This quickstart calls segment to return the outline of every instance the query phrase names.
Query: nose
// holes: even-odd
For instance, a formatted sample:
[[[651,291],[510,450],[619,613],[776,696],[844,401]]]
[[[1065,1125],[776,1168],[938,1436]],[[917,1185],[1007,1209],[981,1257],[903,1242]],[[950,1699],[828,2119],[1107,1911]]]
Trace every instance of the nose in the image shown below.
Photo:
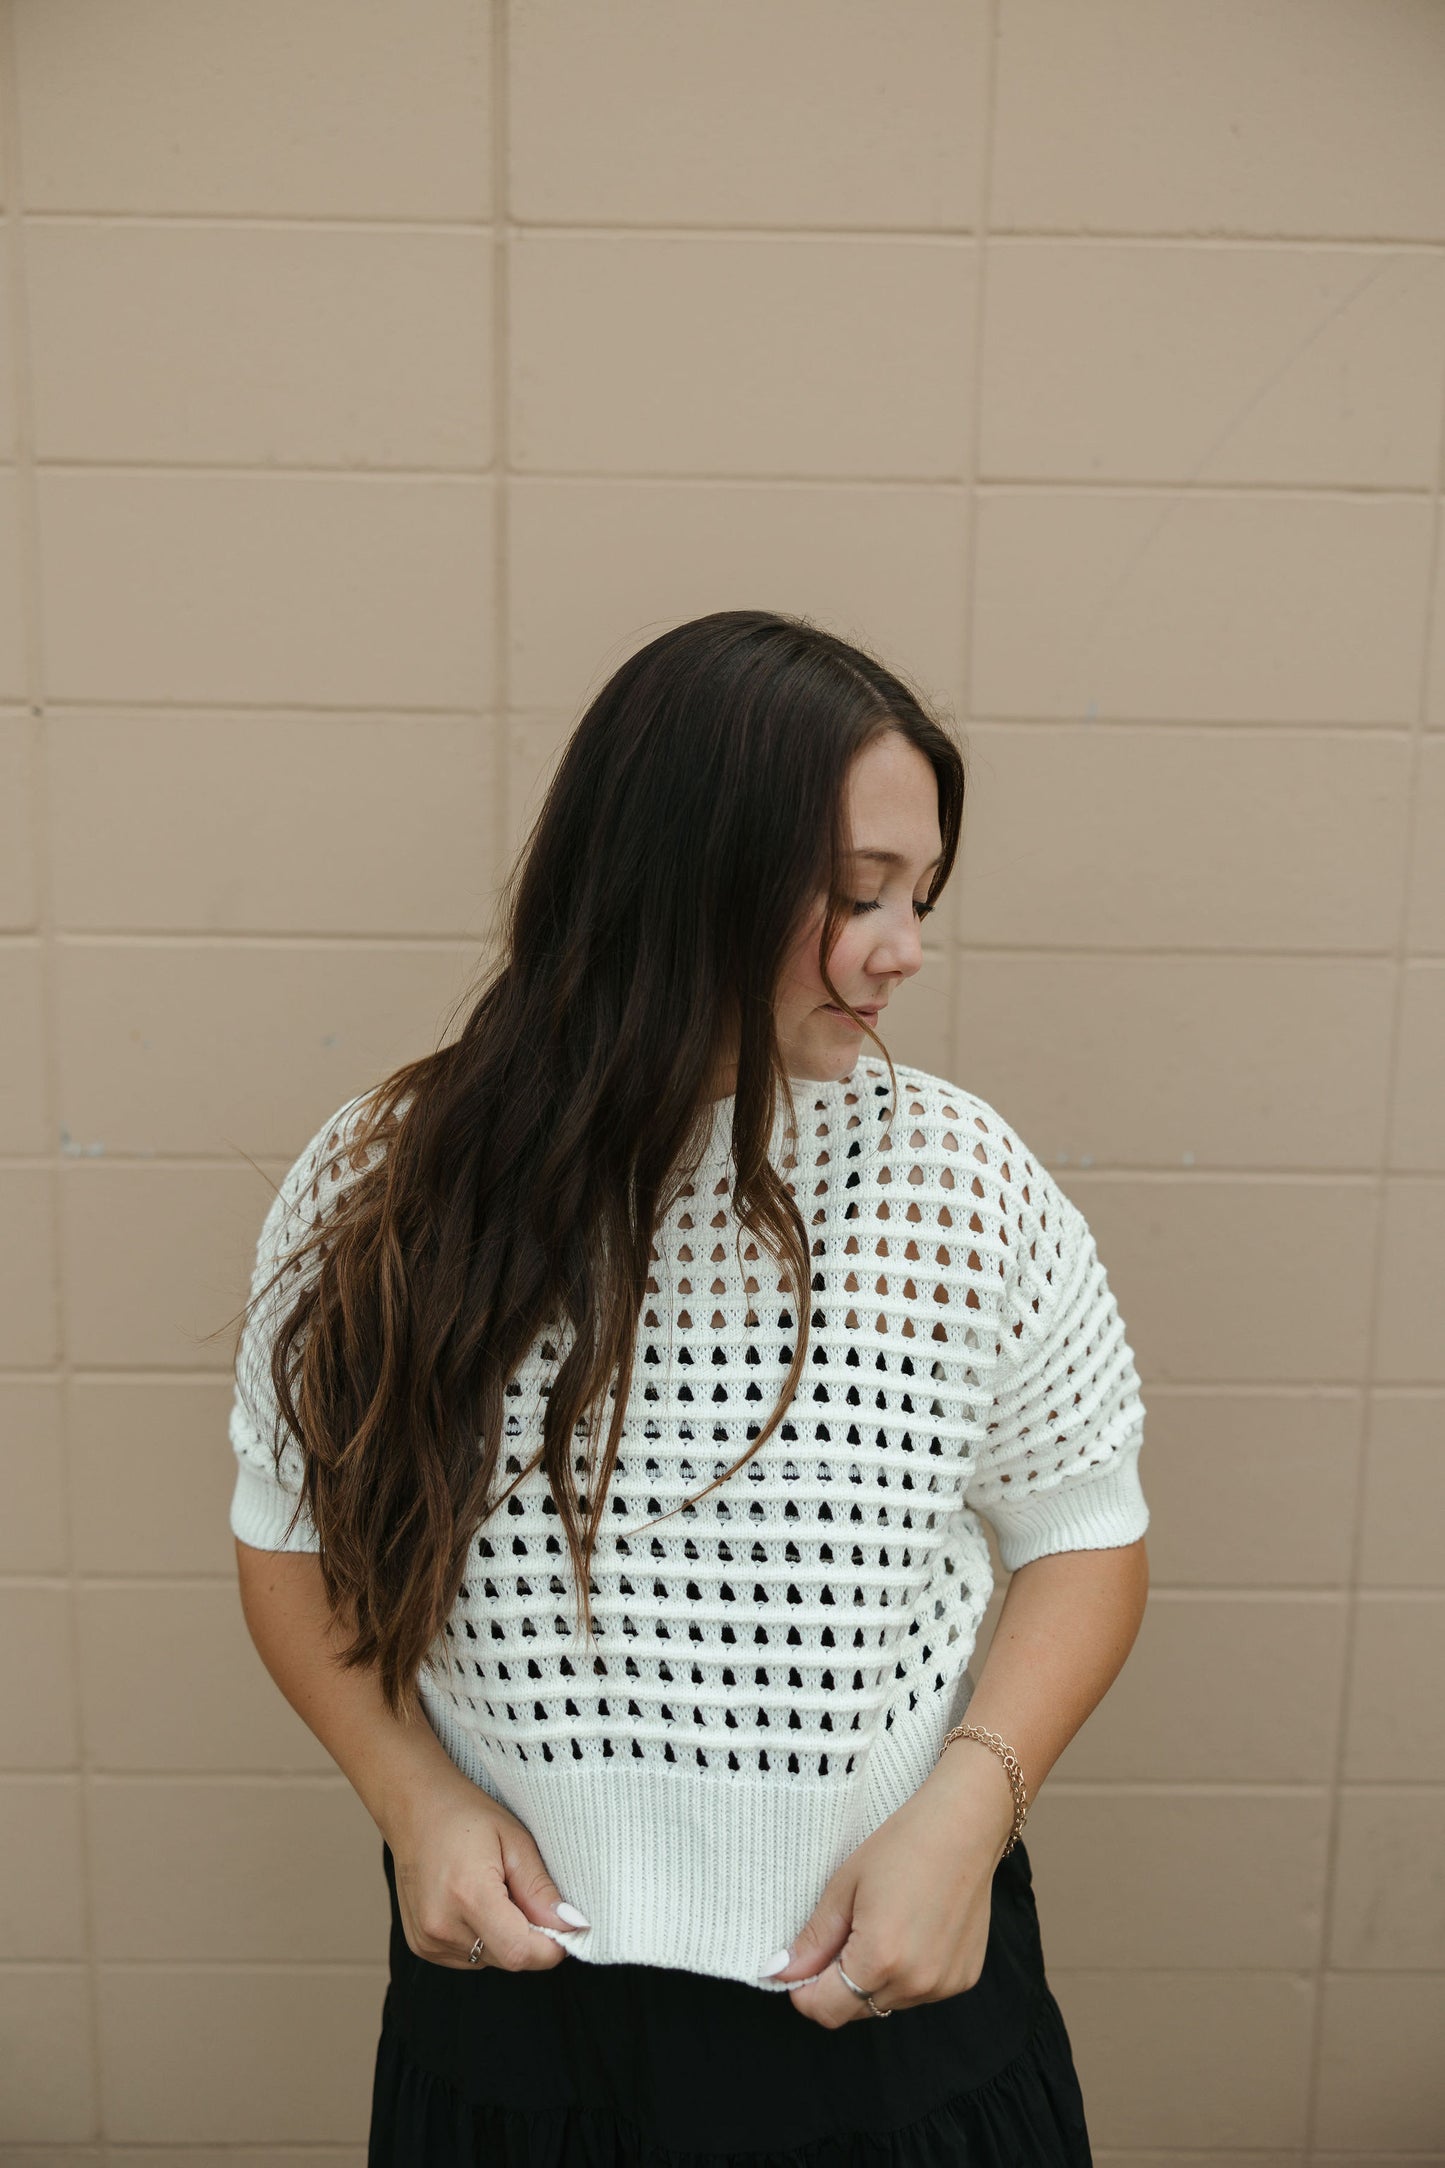
[[[896,974],[906,978],[920,970],[923,959],[922,926],[915,917],[911,928],[881,935],[868,960],[868,967],[878,978]]]

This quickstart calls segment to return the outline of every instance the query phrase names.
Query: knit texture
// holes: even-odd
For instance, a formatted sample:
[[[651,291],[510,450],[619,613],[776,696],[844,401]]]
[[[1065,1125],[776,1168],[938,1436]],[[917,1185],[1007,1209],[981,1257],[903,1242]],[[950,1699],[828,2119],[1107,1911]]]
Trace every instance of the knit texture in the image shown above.
[[[473,1539],[474,1562],[417,1682],[429,1722],[456,1765],[524,1821],[587,1930],[545,1930],[582,1960],[677,1965],[786,1991],[756,1969],[797,1933],[835,1867],[923,1782],[974,1687],[967,1666],[993,1585],[985,1519],[1008,1571],[1054,1552],[1132,1544],[1150,1522],[1137,1471],[1145,1405],[1121,1317],[1085,1218],[1007,1121],[977,1094],[900,1062],[896,1107],[886,1062],[869,1054],[838,1082],[796,1080],[797,1154],[780,1110],[769,1153],[797,1200],[814,1255],[809,1353],[792,1405],[761,1451],[697,1504],[690,1501],[742,1453],[771,1413],[795,1346],[796,1311],[776,1265],[731,1210],[731,1097],[719,1101],[699,1168],[658,1227],[624,1429],[593,1566],[595,1651],[581,1641],[565,1543],[541,1468],[532,1469]],[[299,1446],[288,1436],[277,1480],[268,1335],[296,1288],[291,1274],[242,1336],[229,1435],[238,1461],[231,1530],[258,1548],[316,1549],[308,1516],[285,1538],[299,1483]],[[320,1129],[284,1179],[257,1244],[253,1293],[365,1160],[347,1149],[364,1094]],[[515,1479],[540,1448],[542,1409],[567,1341],[542,1332],[508,1386],[504,1471]]]

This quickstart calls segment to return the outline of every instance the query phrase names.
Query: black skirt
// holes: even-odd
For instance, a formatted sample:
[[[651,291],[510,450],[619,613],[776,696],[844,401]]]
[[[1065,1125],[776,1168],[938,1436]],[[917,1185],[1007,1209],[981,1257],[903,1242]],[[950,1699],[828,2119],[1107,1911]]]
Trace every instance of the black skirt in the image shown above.
[[[740,1981],[642,1963],[602,1964],[571,1958],[544,1971],[464,1970],[418,1959],[403,1936],[390,1846],[382,1847],[391,1904],[390,1973],[375,2064],[368,2168],[1060,2168],[1089,2168],[1092,2160],[1081,2094],[1062,2014],[1046,1981],[1029,1858],[1021,1841],[995,1869],[985,1967],[972,1989],[829,2030],[800,2014],[786,1993],[762,1991]]]

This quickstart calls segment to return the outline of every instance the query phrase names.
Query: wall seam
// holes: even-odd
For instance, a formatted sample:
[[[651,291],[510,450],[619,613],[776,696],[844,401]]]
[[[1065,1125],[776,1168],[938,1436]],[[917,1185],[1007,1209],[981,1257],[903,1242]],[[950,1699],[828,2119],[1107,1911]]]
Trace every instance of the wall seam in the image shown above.
[[[1331,2154],[1319,2145],[1319,2099],[1324,2066],[1325,2007],[1331,1975],[1330,1952],[1334,1928],[1348,1742],[1354,1704],[1354,1663],[1362,1600],[1371,1594],[1362,1584],[1364,1529],[1373,1409],[1386,1384],[1398,1388],[1401,1381],[1378,1378],[1386,1226],[1392,1182],[1410,1171],[1392,1164],[1395,1111],[1399,1104],[1400,1054],[1406,986],[1410,963],[1410,917],[1415,878],[1421,780],[1428,731],[1434,616],[1440,592],[1442,560],[1442,464],[1445,460],[1445,378],[1442,374],[1429,552],[1422,619],[1416,704],[1410,732],[1410,768],[1405,800],[1410,813],[1405,836],[1392,964],[1393,986],[1386,1060],[1386,1117],[1379,1145],[1361,1406],[1351,1529],[1351,1550],[1326,1837],[1324,1876],[1311,2024],[1302,2168],[1323,2168]]]
[[[512,248],[515,231],[510,195],[510,18],[507,0],[494,0],[492,11],[492,242],[494,481],[493,701],[491,723],[493,861],[499,877],[492,882],[491,929],[485,947],[494,956],[502,929],[498,921],[498,889],[507,869],[508,839],[513,824],[510,689],[510,556],[512,459],[511,373],[510,369]]]
[[[1325,232],[1111,228],[1091,224],[1085,232],[1076,227],[997,226],[994,240],[1056,248],[1162,249],[1180,246],[1199,251],[1238,254],[1268,251],[1372,255],[1384,248],[1404,254],[1440,254],[1445,243],[1434,235],[1376,234],[1337,236]],[[968,240],[975,229],[950,223],[861,225],[791,220],[786,226],[730,220],[640,220],[618,215],[601,222],[541,217],[510,222],[516,227],[555,239],[625,236],[748,240],[835,239],[851,242]],[[265,213],[214,208],[201,211],[69,207],[34,208],[33,221],[49,225],[109,223],[119,226],[239,226],[422,232],[482,231],[490,222],[471,216],[421,218],[411,214]]]
[[[965,741],[977,718],[973,668],[980,460],[983,428],[983,389],[989,249],[992,221],[992,193],[997,107],[1001,0],[988,0],[984,30],[987,51],[986,78],[981,97],[983,124],[980,130],[977,221],[974,236],[975,286],[972,419],[965,477],[964,528],[964,591],[959,605],[963,653],[957,659],[957,680],[960,688]],[[961,1076],[963,1068],[961,976],[965,958],[977,951],[965,940],[961,883],[955,881],[946,923],[952,967],[946,973],[949,1061],[954,1076]],[[968,824],[965,811],[964,836],[960,838],[960,852],[964,846]],[[981,1663],[987,1649],[976,1652]]]
[[[70,1713],[75,1742],[82,1892],[80,1970],[84,1979],[92,2123],[82,2142],[97,2144],[100,2163],[110,2159],[101,2089],[102,2062],[94,1910],[94,1844],[91,1776],[81,1683],[83,1655],[75,1558],[72,1397],[66,1308],[63,1298],[64,1229],[61,1158],[56,1149],[60,1104],[57,968],[45,693],[40,525],[34,382],[30,358],[18,41],[12,0],[0,0],[0,136],[8,243],[5,260],[15,407],[15,464],[25,699],[32,770],[30,800],[36,936],[40,959],[42,1093],[50,1133],[41,1165],[47,1168],[52,1254],[50,1294],[59,1397],[59,1443]]]

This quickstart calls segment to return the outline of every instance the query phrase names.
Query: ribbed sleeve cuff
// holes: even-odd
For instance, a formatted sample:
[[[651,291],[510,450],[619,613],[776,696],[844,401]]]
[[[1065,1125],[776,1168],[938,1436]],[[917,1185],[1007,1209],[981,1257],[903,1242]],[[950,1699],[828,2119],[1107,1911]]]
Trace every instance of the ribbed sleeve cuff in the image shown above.
[[[231,1533],[254,1548],[277,1551],[318,1552],[319,1540],[304,1508],[289,1540],[284,1533],[296,1504],[296,1496],[281,1489],[244,1460],[239,1460],[230,1513]]]
[[[1130,1545],[1146,1532],[1150,1517],[1140,1482],[1138,1463],[1141,1440],[1137,1439],[1114,1454],[1101,1468],[1077,1477],[1067,1477],[1047,1490],[1035,1492],[1019,1510],[992,1503],[986,1514],[994,1528],[1003,1565],[1010,1572],[1038,1557],[1076,1549],[1105,1548]]]

